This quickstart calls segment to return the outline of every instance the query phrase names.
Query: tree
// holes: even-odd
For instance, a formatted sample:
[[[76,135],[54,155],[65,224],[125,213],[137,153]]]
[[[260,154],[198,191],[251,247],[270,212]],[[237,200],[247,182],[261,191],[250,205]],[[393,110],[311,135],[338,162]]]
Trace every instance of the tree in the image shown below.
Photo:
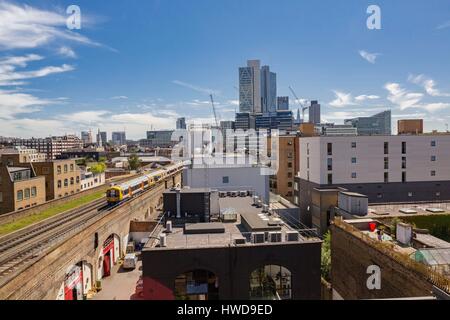
[[[329,230],[324,236],[322,245],[321,262],[321,273],[323,278],[327,281],[331,281],[331,234]]]
[[[130,170],[137,170],[141,165],[141,161],[138,156],[134,153],[128,158],[128,161]]]
[[[105,172],[106,168],[106,164],[102,162],[97,163],[90,166],[90,171],[94,174],[99,174]]]

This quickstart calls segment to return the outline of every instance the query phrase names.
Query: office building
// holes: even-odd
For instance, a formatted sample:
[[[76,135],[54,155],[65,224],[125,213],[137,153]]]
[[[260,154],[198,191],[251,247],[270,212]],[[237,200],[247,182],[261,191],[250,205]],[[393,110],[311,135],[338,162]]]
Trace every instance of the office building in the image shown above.
[[[182,118],[178,118],[176,122],[176,129],[184,129],[188,128],[186,126],[186,121],[184,117],[180,117]]]
[[[117,145],[121,146],[126,144],[126,133],[123,131],[119,132],[112,132],[112,143],[113,145]]]
[[[180,140],[180,139],[173,141],[172,142],[172,138],[174,131],[175,130],[154,130],[152,131],[147,131],[147,139],[143,139],[139,141],[139,145],[143,147],[150,148],[171,148],[177,144]]]
[[[251,113],[261,113],[262,110],[261,105],[261,91],[260,60],[249,60],[247,63],[247,67],[243,67],[239,68],[239,112],[244,113],[244,112]]]
[[[261,95],[262,113],[264,114],[274,112],[276,112],[277,108],[277,92],[276,73],[270,72],[269,66],[263,66],[261,69]]]
[[[423,132],[423,119],[401,119],[403,120],[398,120],[397,125],[398,133],[399,135],[406,134],[422,134]]]
[[[31,149],[35,149],[38,153],[42,153],[46,154],[47,160],[52,160],[54,159],[63,152],[75,148],[83,148],[83,141],[76,136],[72,135],[64,135],[66,136],[54,137],[42,138],[20,139],[15,139],[13,142],[14,146],[22,146]]]
[[[337,125],[333,123],[331,124],[320,124],[322,125],[316,127],[316,130],[317,128],[319,134],[327,136],[356,136],[358,133],[356,128],[350,125]]]
[[[353,127],[357,128],[358,135],[391,135],[391,111],[387,110],[374,115],[369,117],[361,117],[350,119],[345,120],[344,124],[353,126]]]
[[[255,128],[259,130],[266,129],[276,129],[285,131],[289,131],[293,130],[294,121],[292,111],[278,111],[274,113],[259,114],[255,115]]]
[[[107,132],[102,131],[98,131],[97,136],[97,145],[100,146],[106,146],[107,142],[108,142],[107,137]]]
[[[319,103],[318,105],[318,101],[311,101],[311,103],[309,107],[309,122],[315,124],[320,124],[321,122],[321,107]]]
[[[92,135],[91,131],[82,131],[81,134],[81,140],[82,140],[84,145],[87,145],[92,144],[93,140],[92,139]]]
[[[36,175],[32,163],[11,163],[10,160],[2,156],[2,162],[0,166],[0,214],[21,210],[45,203],[46,199],[45,181],[45,177]]]
[[[55,160],[47,162],[39,162],[33,163],[34,170],[38,176],[45,176],[46,196],[46,201],[57,199],[78,193],[81,189],[80,184],[80,179],[81,171],[74,159],[68,159],[66,160]]]
[[[156,227],[158,231],[142,250],[143,282],[143,298],[150,300],[171,300],[175,299],[192,300],[247,300],[251,299],[266,300],[278,300],[291,299],[295,300],[320,299],[320,268],[321,240],[287,224],[275,213],[267,215],[267,206],[253,205],[254,199],[248,195],[222,194],[206,190],[182,189],[164,192],[164,220]]]
[[[281,111],[285,111],[289,110],[289,97],[287,96],[280,96],[282,97],[277,97],[277,110]]]
[[[367,196],[369,203],[383,203],[398,202],[450,200],[450,135],[407,135],[385,136],[361,136],[335,137],[323,136],[300,139],[300,161],[298,177],[296,177],[299,187],[300,211],[304,215],[311,216],[312,191],[340,188]]]
[[[247,113],[236,113],[235,118],[235,129],[240,129],[244,130],[255,129],[255,117],[253,114]]]

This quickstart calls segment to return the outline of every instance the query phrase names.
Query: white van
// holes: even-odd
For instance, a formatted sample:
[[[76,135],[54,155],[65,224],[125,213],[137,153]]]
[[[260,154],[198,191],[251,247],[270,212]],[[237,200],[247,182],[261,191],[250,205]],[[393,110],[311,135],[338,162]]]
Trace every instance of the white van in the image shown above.
[[[135,269],[136,267],[137,261],[138,261],[137,257],[135,253],[129,253],[125,255],[124,262],[122,267],[125,269]]]

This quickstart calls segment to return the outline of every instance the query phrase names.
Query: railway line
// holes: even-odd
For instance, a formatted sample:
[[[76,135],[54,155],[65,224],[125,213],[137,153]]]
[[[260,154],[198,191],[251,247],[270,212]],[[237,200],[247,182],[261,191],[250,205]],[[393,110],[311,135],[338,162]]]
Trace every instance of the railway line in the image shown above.
[[[105,197],[99,199],[79,208],[73,209],[5,236],[0,237],[0,287],[16,274],[23,270],[36,260],[46,252],[52,249],[58,244],[76,234],[85,228],[99,220],[112,210],[122,205],[131,200],[131,198],[114,205],[108,205]],[[162,183],[161,182],[141,193],[146,193],[151,191]]]

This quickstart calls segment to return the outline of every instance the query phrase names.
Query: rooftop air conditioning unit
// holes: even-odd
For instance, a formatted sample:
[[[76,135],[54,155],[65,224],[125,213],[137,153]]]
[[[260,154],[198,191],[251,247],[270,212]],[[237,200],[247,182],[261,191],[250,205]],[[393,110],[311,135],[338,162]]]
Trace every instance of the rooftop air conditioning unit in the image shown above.
[[[227,196],[230,197],[232,196],[232,191],[227,191]]]
[[[265,233],[263,232],[253,232],[252,235],[252,243],[264,243],[265,241]]]
[[[256,207],[259,208],[261,208],[263,203],[262,202],[259,198],[256,203]]]
[[[282,233],[279,231],[275,231],[273,232],[269,232],[268,234],[269,242],[275,243],[283,241],[282,240]]]
[[[239,194],[240,197],[246,197],[247,195],[247,191],[240,191]]]
[[[254,197],[253,195],[253,204],[256,205],[258,200],[259,200],[259,197],[255,195]]]
[[[232,191],[231,193],[231,197],[237,197],[238,195],[238,191]]]
[[[238,237],[240,238],[235,238],[234,240],[234,244],[237,245],[241,245],[246,243],[246,239],[243,237]]]
[[[160,244],[159,242],[160,247],[166,247],[167,245],[167,241],[166,234],[162,233],[159,238],[160,240]]]
[[[263,204],[262,207],[262,212],[264,213],[268,213],[269,209],[269,206],[267,204]]]
[[[253,196],[254,192],[251,190],[246,191],[248,192],[248,196]]]
[[[173,221],[168,220],[166,223],[166,231],[167,233],[171,233],[173,229],[172,222]]]
[[[286,231],[285,235],[286,239],[286,241],[291,242],[295,242],[299,241],[299,233],[297,231],[293,231],[293,230],[291,231]]]
[[[227,196],[227,192],[222,191],[220,192],[219,193],[219,197],[222,198],[226,197]]]

